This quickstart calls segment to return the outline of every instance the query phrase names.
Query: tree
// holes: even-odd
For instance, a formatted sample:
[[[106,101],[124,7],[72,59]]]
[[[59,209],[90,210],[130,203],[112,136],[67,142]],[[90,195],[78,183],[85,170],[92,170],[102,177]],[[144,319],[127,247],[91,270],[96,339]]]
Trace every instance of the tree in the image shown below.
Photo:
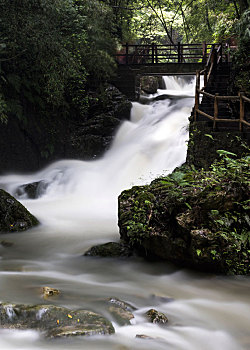
[[[39,114],[48,116],[55,112],[66,115],[72,108],[81,114],[85,113],[87,106],[86,84],[95,79],[99,81],[107,79],[112,72],[114,64],[112,56],[115,44],[112,34],[112,11],[104,4],[96,0],[14,0],[10,2],[6,0],[0,0],[0,30],[1,34],[0,41],[0,112],[1,120],[7,112],[17,116],[21,121],[27,115],[26,110],[28,105]]]

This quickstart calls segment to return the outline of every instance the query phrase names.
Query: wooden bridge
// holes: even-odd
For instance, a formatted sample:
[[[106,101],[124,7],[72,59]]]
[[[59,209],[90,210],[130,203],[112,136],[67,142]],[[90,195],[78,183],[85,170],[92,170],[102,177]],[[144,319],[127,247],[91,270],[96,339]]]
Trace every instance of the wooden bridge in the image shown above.
[[[249,131],[250,126],[249,113],[246,113],[245,103],[250,107],[250,99],[242,92],[235,96],[228,96],[227,90],[230,74],[230,50],[226,45],[220,44],[207,44],[204,42],[201,44],[184,44],[178,43],[175,45],[157,45],[153,43],[150,45],[123,45],[122,49],[116,54],[116,58],[118,65],[117,78],[113,83],[126,95],[132,100],[138,100],[140,92],[140,78],[144,75],[196,75],[196,86],[194,114],[194,121],[207,121],[210,126],[214,129],[219,127],[236,128],[240,131]],[[204,78],[204,88],[200,87],[200,78],[201,74]],[[233,103],[235,108],[238,112],[232,111]],[[236,118],[231,116],[237,114]]]
[[[139,96],[139,87],[140,77],[144,75],[156,75],[189,74],[195,75],[197,70],[202,70],[205,66],[210,56],[212,50],[219,52],[222,57],[223,53],[223,46],[220,44],[208,44],[204,42],[201,44],[182,44],[179,42],[175,45],[157,45],[153,43],[149,45],[131,45],[127,44],[122,46],[122,48],[115,56],[117,63],[117,77],[113,82],[115,86],[132,100],[137,100]],[[228,56],[224,55],[224,61],[228,60]]]
[[[170,44],[166,45],[160,45],[153,43],[149,45],[131,45],[127,44],[122,46],[122,48],[116,55],[116,59],[119,64],[132,65],[145,65],[150,64],[154,65],[170,63],[206,63],[211,48],[219,46],[222,51],[222,46],[218,44],[207,44],[205,41],[201,44],[182,44],[179,42],[175,45]]]

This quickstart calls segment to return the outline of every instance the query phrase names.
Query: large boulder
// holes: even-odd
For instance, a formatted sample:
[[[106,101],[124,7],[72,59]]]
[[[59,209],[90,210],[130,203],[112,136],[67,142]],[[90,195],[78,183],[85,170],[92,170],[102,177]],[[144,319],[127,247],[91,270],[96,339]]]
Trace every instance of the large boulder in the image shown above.
[[[76,151],[81,159],[91,159],[95,158],[99,156],[108,149],[113,139],[116,130],[120,124],[120,120],[114,117],[112,113],[105,113],[95,116],[79,125],[77,129],[72,135],[71,140],[71,144],[73,151],[73,155]]]
[[[140,87],[142,91],[148,94],[152,94],[156,93],[158,88],[159,88],[159,80],[157,76],[142,76],[140,80]]]
[[[24,206],[8,193],[0,188],[0,233],[12,232],[19,231],[23,231],[28,229],[38,224],[38,221]]]
[[[250,268],[250,231],[248,174],[249,159],[234,160],[227,157],[222,161],[215,163],[209,171],[197,171],[193,168],[184,167],[176,170],[173,174],[154,180],[150,185],[134,187],[122,193],[119,198],[119,224],[121,238],[127,242],[146,257],[168,260],[184,267],[193,267],[205,271],[230,274],[250,274]]]
[[[109,321],[101,315],[87,310],[70,310],[66,308],[52,305],[30,305],[16,304],[0,303],[0,327],[4,328],[19,329],[34,329],[43,331],[46,337],[53,338],[73,336],[78,336],[111,334],[114,333],[114,329],[110,321]]]
[[[102,91],[96,92],[91,95],[90,102],[89,114],[87,119],[78,124],[76,128],[72,131],[70,141],[70,147],[67,152],[68,157],[73,157],[77,154],[79,158],[88,160],[96,158],[102,155],[110,146],[113,140],[116,131],[122,120],[129,119],[132,106],[132,104],[118,89],[111,85],[107,85]]]

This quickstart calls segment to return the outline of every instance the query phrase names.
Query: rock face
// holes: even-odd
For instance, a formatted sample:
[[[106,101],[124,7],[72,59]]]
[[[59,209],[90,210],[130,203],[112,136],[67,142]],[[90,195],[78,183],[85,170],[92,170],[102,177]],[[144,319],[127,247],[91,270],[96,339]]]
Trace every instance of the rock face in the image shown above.
[[[115,86],[107,85],[103,92],[98,95],[92,96],[92,100],[88,119],[78,124],[77,127],[72,133],[70,140],[70,147],[71,151],[68,151],[68,156],[73,158],[77,154],[79,158],[88,160],[98,157],[104,153],[109,148],[114,136],[115,132],[122,120],[129,119],[132,106],[131,102],[114,87]]]
[[[217,151],[222,149],[237,154],[238,157],[240,157],[246,153],[246,146],[247,140],[249,144],[249,133],[244,134],[244,133],[237,131],[231,131],[227,132],[223,131],[213,131],[212,127],[210,122],[204,122],[200,121],[190,123],[189,128],[189,138],[186,164],[193,165],[197,168],[201,168],[208,169],[215,160],[220,158]]]
[[[140,86],[142,91],[148,94],[152,94],[156,93],[158,88],[159,88],[159,82],[158,77],[152,76],[142,76],[140,80]]]
[[[132,251],[128,245],[124,243],[110,242],[104,244],[91,247],[84,255],[87,256],[112,257],[110,258],[128,257],[132,255]]]
[[[45,336],[51,338],[66,337],[67,336],[110,334],[114,333],[114,329],[111,323],[102,316],[91,311],[83,310],[79,310],[73,311],[65,308],[52,305],[37,305],[33,306],[29,305],[0,303],[0,327],[4,328],[19,329],[36,329],[45,332]]]
[[[37,219],[20,203],[16,199],[6,192],[0,188],[0,233],[7,232],[23,231],[32,227],[39,223]]]
[[[202,270],[230,274],[250,274],[250,245],[249,228],[250,222],[249,211],[249,196],[248,175],[249,159],[234,160],[226,157],[219,162],[215,163],[209,171],[197,171],[193,168],[184,167],[176,170],[173,174],[166,177],[156,179],[150,185],[135,187],[122,193],[119,198],[119,224],[121,238],[126,241],[146,257],[168,260],[184,267],[191,267]]]
[[[0,164],[0,173],[13,172],[17,171],[20,172],[34,171],[40,169],[53,161],[68,158],[89,160],[102,155],[112,142],[115,131],[122,120],[129,118],[132,105],[130,101],[113,86],[108,85],[100,91],[89,92],[89,110],[81,115],[77,111],[73,111],[67,118],[62,116],[60,111],[54,111],[50,117],[37,117],[37,111],[31,110],[27,110],[28,118],[21,120],[15,115],[9,115],[7,124],[1,124],[0,133],[0,147],[1,151]],[[34,189],[30,188],[24,189],[34,195]]]

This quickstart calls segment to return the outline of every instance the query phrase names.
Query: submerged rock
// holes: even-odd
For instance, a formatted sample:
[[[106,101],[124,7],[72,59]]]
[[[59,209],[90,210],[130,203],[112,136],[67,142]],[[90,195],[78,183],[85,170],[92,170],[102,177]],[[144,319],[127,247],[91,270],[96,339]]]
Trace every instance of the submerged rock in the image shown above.
[[[136,338],[150,340],[156,339],[155,338],[142,334],[138,334],[137,333]]]
[[[10,247],[14,245],[14,243],[9,241],[2,240],[1,242],[0,240],[0,245],[4,247]]]
[[[163,324],[167,323],[168,321],[168,319],[166,315],[165,314],[154,309],[151,309],[146,312],[146,315],[150,322],[154,323]]]
[[[0,189],[0,233],[7,232],[23,231],[28,229],[38,224],[39,223],[37,219],[19,202],[13,197],[2,189]]]
[[[31,199],[35,199],[45,192],[48,186],[44,181],[38,181],[36,182],[30,183],[19,186],[16,191],[15,195],[19,196],[17,197],[22,197],[24,194],[27,198]]]
[[[36,305],[32,306],[30,305],[16,304],[0,303],[0,327],[4,328],[19,329],[36,329],[45,332],[45,336],[51,338],[63,337],[67,336],[109,334],[114,333],[114,329],[110,321],[109,321],[101,315],[87,310],[78,310],[74,311],[66,308],[52,305]]]
[[[128,257],[132,255],[132,251],[130,247],[126,244],[124,243],[110,242],[109,242],[104,244],[91,247],[84,255],[87,256],[93,256],[108,257],[115,258],[124,257]]]

